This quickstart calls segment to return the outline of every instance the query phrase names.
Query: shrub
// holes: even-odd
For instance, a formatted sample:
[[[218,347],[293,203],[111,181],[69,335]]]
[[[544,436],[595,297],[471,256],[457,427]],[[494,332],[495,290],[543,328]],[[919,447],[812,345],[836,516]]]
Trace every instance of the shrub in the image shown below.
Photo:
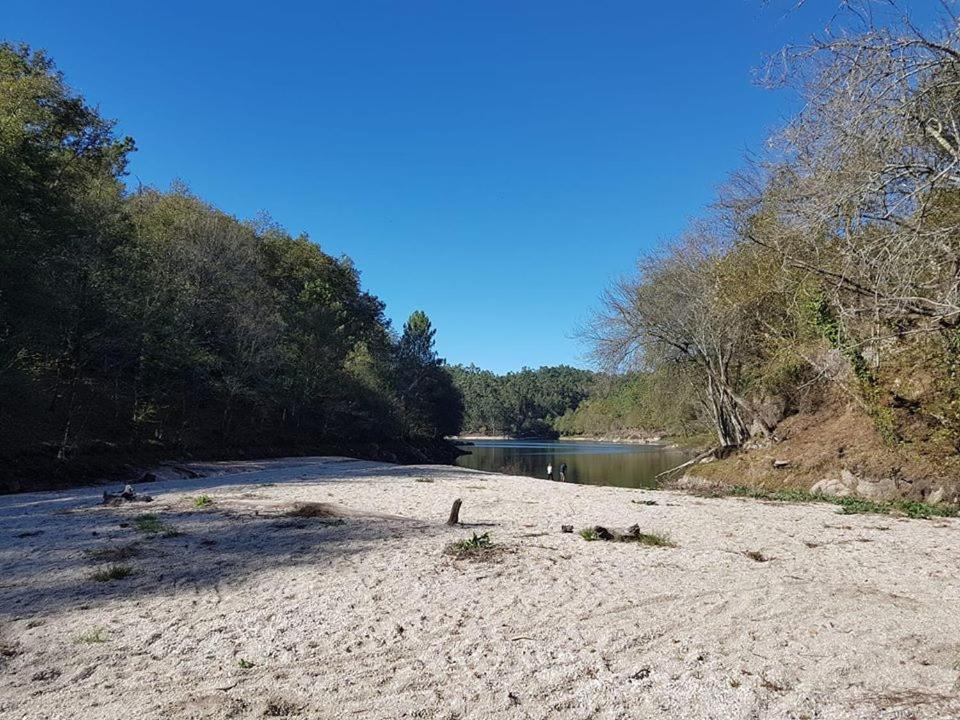
[[[80,635],[75,638],[74,643],[77,644],[94,644],[107,642],[108,637],[102,628],[96,628]]]
[[[481,557],[487,555],[496,548],[488,532],[478,535],[474,532],[471,537],[453,543],[447,546],[445,552],[456,557]]]
[[[133,521],[134,528],[140,532],[149,535],[161,534],[165,537],[173,537],[180,534],[176,528],[161,521],[157,515],[148,513],[137,516]]]
[[[118,565],[114,564],[97,571],[91,576],[94,581],[101,582],[106,582],[123,579],[133,574],[134,571],[132,567],[127,565]]]

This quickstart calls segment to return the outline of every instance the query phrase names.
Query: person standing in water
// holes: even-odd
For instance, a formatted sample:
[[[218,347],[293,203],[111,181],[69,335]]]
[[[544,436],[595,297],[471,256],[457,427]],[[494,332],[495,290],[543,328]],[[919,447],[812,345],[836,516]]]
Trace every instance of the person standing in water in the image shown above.
[[[552,463],[548,463],[547,468],[547,476],[549,480],[553,480],[554,479],[553,468]]]
[[[559,478],[560,482],[566,482],[566,475],[567,467],[566,463],[561,463],[559,467]]]

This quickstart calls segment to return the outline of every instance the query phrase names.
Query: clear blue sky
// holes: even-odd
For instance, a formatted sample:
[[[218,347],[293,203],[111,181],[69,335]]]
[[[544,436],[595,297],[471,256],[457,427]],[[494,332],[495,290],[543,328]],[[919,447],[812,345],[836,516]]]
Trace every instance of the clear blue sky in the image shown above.
[[[765,54],[820,29],[836,9],[836,0],[811,1],[792,14],[789,0],[764,7],[759,0],[693,0],[686,2],[514,0],[284,2],[85,2],[4,0],[0,13],[0,37],[48,49],[72,84],[138,142],[129,179],[164,188],[179,177],[203,198],[242,218],[264,210],[293,232],[306,231],[327,253],[354,258],[367,288],[383,299],[396,326],[414,309],[425,309],[438,328],[438,351],[449,360],[503,371],[545,364],[583,364],[583,349],[571,335],[609,280],[629,270],[640,253],[683,228],[712,198],[716,188],[787,114],[793,98],[755,87],[751,73]]]

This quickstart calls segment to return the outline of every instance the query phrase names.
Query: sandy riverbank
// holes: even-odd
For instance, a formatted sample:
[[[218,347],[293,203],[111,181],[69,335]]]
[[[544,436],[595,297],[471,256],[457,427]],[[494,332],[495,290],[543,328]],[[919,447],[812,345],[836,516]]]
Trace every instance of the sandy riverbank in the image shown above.
[[[398,466],[333,458],[299,458],[198,467],[216,477],[165,480],[136,488],[156,496],[149,506],[104,507],[98,504],[101,488],[0,497],[0,716],[7,718],[346,718],[946,718],[960,715],[957,680],[960,660],[960,588],[954,576],[960,560],[960,521],[838,515],[834,506],[776,504],[730,498],[708,499],[676,493],[576,486],[434,466]],[[638,523],[643,530],[669,533],[678,547],[658,548],[588,541],[558,531],[563,523],[620,527]],[[486,561],[457,560],[443,553],[444,546],[473,532],[489,531],[501,550]],[[107,583],[90,579],[107,562],[88,554],[128,547],[131,576]],[[181,534],[148,536],[134,529],[134,517],[147,510]],[[282,513],[302,501],[329,503],[337,518],[293,518]],[[455,497],[463,498],[462,528],[442,524]],[[194,506],[201,492],[213,500],[205,507]],[[753,561],[744,551],[761,552],[769,561]]]

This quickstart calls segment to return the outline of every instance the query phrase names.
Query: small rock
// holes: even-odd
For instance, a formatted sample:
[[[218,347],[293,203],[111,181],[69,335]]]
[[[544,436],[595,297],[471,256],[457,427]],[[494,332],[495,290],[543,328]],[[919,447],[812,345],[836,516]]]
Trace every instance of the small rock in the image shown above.
[[[561,532],[564,533],[573,533],[574,531],[574,526],[572,525],[562,525],[561,528]]]
[[[864,498],[874,500],[882,500],[897,496],[897,483],[891,478],[862,478],[845,469],[841,474],[841,481],[849,487],[858,495]]]
[[[781,459],[773,459],[772,464],[774,469],[783,469],[788,467],[791,465],[790,461]]]
[[[838,478],[825,478],[814,484],[810,489],[810,493],[838,497],[845,497],[850,496],[853,492],[851,488],[846,485]]]
[[[613,540],[614,536],[609,530],[604,527],[600,526],[595,526],[594,531],[599,539],[604,540]]]
[[[148,495],[136,493],[131,485],[127,484],[121,492],[117,493],[110,493],[104,490],[103,497],[103,504],[113,506],[117,506],[121,505],[125,502],[152,502],[153,498]]]

